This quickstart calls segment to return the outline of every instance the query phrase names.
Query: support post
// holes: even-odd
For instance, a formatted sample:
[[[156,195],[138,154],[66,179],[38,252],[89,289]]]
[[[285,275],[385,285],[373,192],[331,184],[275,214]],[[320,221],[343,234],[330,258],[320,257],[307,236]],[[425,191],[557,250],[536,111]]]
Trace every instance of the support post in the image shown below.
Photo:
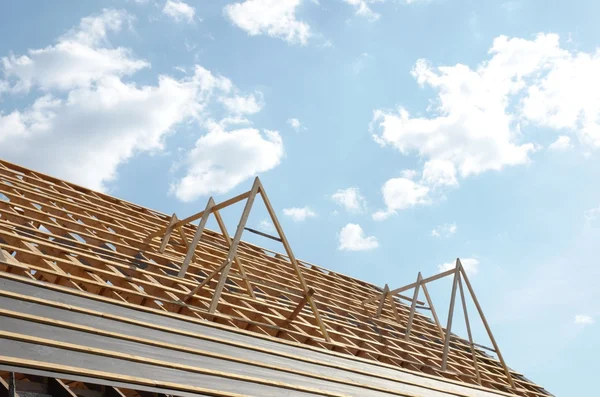
[[[443,343],[445,341],[445,337],[444,332],[438,317],[431,298],[427,289],[426,284],[422,284],[423,291],[425,295],[427,302],[428,305],[431,311],[436,325],[440,333],[441,339]]]
[[[392,311],[397,323],[399,324],[401,323],[401,319],[399,315],[393,295],[389,294],[388,293],[387,297],[392,308]]]
[[[422,280],[421,284],[425,284],[434,281],[452,274],[455,272],[455,269],[450,269],[446,271],[430,277],[426,278]],[[416,285],[416,283],[412,283],[407,285],[390,291],[389,293],[393,295],[397,295],[402,292],[414,288]],[[376,296],[366,299],[361,302],[362,305],[373,302],[378,301],[381,297],[381,295],[376,295]]]
[[[221,266],[216,269],[209,275],[199,284],[189,293],[186,296],[183,300],[183,303],[186,303],[197,293],[207,284],[220,272],[223,270],[227,263],[223,263]]]
[[[459,291],[461,298],[462,306],[465,319],[465,323],[469,340],[472,357],[475,369],[477,382],[481,385],[481,379],[477,357],[473,341],[470,325],[465,297],[462,284],[460,276],[458,280]]]
[[[166,230],[160,245],[159,252],[163,253],[168,243],[174,227],[178,220],[177,216],[174,212],[171,218],[170,223]]]
[[[376,315],[376,318],[379,318],[381,315],[384,305],[387,296],[389,292],[389,287],[386,283],[382,293],[381,298]]]
[[[308,292],[308,288],[297,261],[292,251],[288,241],[273,209],[263,186],[257,178],[258,183],[260,186],[260,192],[268,212],[283,244],[290,262],[292,265],[304,292],[306,295]],[[328,334],[326,327],[321,318],[315,302],[312,296],[307,299],[308,300],[318,325],[324,338],[328,342],[332,342]]]
[[[456,266],[454,270],[454,277],[453,281],[449,311],[446,330],[446,335],[442,359],[442,371],[446,371],[447,367],[447,361],[449,349],[449,345],[451,340],[451,331],[456,292],[459,274],[460,266],[462,266],[458,257],[456,261]]]
[[[304,307],[308,301],[308,299],[312,297],[314,293],[314,291],[311,287],[308,291],[298,303],[293,311],[288,318],[287,318],[281,323],[280,328],[287,328],[293,321],[301,311]],[[275,336],[278,337],[281,331],[280,329]]]
[[[422,280],[421,272],[419,272],[418,275],[414,292],[408,322],[405,334],[405,340],[410,340],[410,334],[414,318],[415,311],[420,288]]]
[[[15,374],[14,372],[10,372],[9,375],[9,382],[8,397],[18,397],[17,393],[16,392],[16,383]]]
[[[180,277],[184,277],[190,264],[195,252],[196,247],[200,240],[202,234],[206,225],[208,218],[215,203],[211,196],[208,201],[202,217],[197,228],[191,243],[189,247],[185,258],[178,275]]]
[[[248,293],[252,298],[256,298],[254,291],[254,289],[249,281],[244,268],[240,260],[238,255],[236,254],[233,259],[239,271],[241,276],[245,283]],[[231,248],[231,240],[225,225],[219,211],[213,211],[214,214],[217,221],[219,227],[228,247]]]
[[[50,395],[58,397],[77,397],[60,379],[48,377],[48,391]]]
[[[235,255],[248,218],[251,209],[259,189],[260,182],[257,176],[254,182],[253,186],[251,190],[235,234],[228,253],[227,257],[224,262],[224,266],[213,296],[209,309],[209,313],[214,313],[217,308],[220,297],[225,283],[227,279],[227,276]]]
[[[505,362],[487,321],[475,294],[475,293],[468,279],[466,272],[461,268],[461,272],[464,279],[466,285],[469,291],[475,305],[488,334],[488,336],[493,345],[494,349],[503,368],[506,376],[512,388],[516,389],[515,385],[509,370]]]

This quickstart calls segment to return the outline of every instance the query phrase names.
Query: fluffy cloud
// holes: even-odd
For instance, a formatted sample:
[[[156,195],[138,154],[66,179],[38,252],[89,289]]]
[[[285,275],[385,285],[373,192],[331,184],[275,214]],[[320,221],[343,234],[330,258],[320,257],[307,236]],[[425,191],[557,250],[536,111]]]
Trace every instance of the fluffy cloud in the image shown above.
[[[474,275],[478,273],[479,263],[478,259],[470,258],[461,258],[460,260],[464,269],[466,273],[470,276]],[[456,261],[454,261],[438,265],[438,272],[441,273],[451,269],[454,269],[456,265]]]
[[[553,40],[554,46],[553,50],[554,56],[546,67],[546,73],[540,78],[536,79],[527,89],[527,95],[523,100],[522,113],[525,118],[538,125],[558,130],[566,130],[575,133],[581,142],[596,148],[600,147],[600,76],[598,72],[600,68],[600,48],[593,53],[571,53],[559,48],[558,35],[549,35]]]
[[[590,325],[594,323],[595,322],[593,318],[591,317],[592,316],[579,314],[580,315],[576,315],[574,319],[575,324],[584,325]]]
[[[242,182],[262,172],[268,171],[279,164],[284,154],[283,142],[278,132],[266,130],[262,132],[254,128],[245,128],[227,131],[217,124],[212,124],[208,133],[197,140],[195,148],[189,152],[185,161],[187,168],[186,175],[170,188],[180,200],[188,202],[204,195],[225,193]]]
[[[163,13],[167,15],[177,22],[182,22],[193,23],[194,18],[195,14],[195,8],[180,0],[167,0],[165,4],[163,9]]]
[[[357,251],[361,251],[376,249],[379,245],[376,237],[372,236],[366,236],[360,225],[349,223],[340,230],[339,237],[339,243],[338,250]]]
[[[370,4],[379,2],[383,2],[386,0],[342,0],[346,3],[353,6],[355,10],[355,14],[366,18],[371,21],[375,21],[380,18],[380,14],[376,13],[370,8]]]
[[[293,220],[297,222],[301,222],[309,218],[315,217],[318,215],[313,211],[309,207],[305,206],[306,207],[298,208],[296,207],[283,209],[284,216],[289,216]]]
[[[569,149],[573,147],[570,137],[562,135],[558,137],[556,141],[549,145],[548,149],[556,151],[564,151]]]
[[[230,97],[225,97],[220,100],[230,112],[237,115],[254,114],[260,111],[264,105],[262,92],[256,92],[258,93],[247,95],[248,96],[241,95],[237,95]]]
[[[431,202],[429,195],[430,189],[426,186],[407,178],[402,177],[398,178],[393,178],[384,183],[382,188],[382,192],[386,208],[385,210],[379,210],[373,214],[373,219],[379,221],[386,219],[397,211],[418,205],[425,205]]]
[[[253,36],[265,34],[274,37],[280,38],[291,44],[299,43],[303,45],[306,44],[311,34],[309,25],[302,21],[296,20],[296,12],[302,1],[300,0],[247,0],[243,2],[225,5],[224,11],[227,16],[235,25],[244,30],[250,35]]]
[[[299,132],[301,127],[301,125],[300,121],[296,118],[291,118],[287,120],[287,123],[297,132]]]
[[[533,40],[501,36],[495,39],[489,51],[490,58],[474,69],[464,65],[434,67],[425,60],[417,61],[411,73],[420,85],[429,87],[438,92],[430,116],[414,117],[402,106],[397,111],[375,109],[371,128],[374,140],[382,146],[391,146],[404,155],[415,154],[425,161],[420,183],[432,189],[458,185],[459,179],[489,171],[527,163],[536,146],[523,132],[531,124],[558,130],[566,130],[579,136],[579,142],[596,147],[600,146],[600,76],[596,71],[600,69],[600,50],[593,53],[572,53],[560,47],[558,35],[553,34],[540,34]],[[563,134],[551,149],[563,149],[570,146],[570,138]]]
[[[432,237],[445,238],[449,237],[455,234],[457,230],[457,227],[455,223],[451,223],[453,224],[446,224],[440,225],[433,229],[430,234]]]
[[[331,197],[337,204],[341,206],[347,211],[353,213],[358,213],[364,211],[366,205],[366,201],[360,193],[359,189],[355,187],[345,189],[341,189],[334,193]]]
[[[7,80],[5,84],[12,83],[9,89],[13,92],[28,92],[34,85],[45,91],[55,89],[61,91],[84,87],[110,76],[124,76],[129,75],[149,66],[149,62],[139,59],[135,59],[130,50],[121,47],[113,48],[107,48],[102,46],[107,40],[108,33],[120,31],[124,25],[131,22],[132,17],[124,11],[112,10],[104,10],[99,16],[83,18],[77,28],[60,37],[55,44],[41,49],[33,49],[28,51],[27,55],[2,57],[1,67]]]
[[[79,26],[58,39],[56,44],[39,50],[31,50],[25,55],[2,58],[2,69],[6,77],[9,92],[29,91],[38,95],[30,105],[7,114],[0,113],[0,156],[97,190],[106,190],[106,184],[116,178],[119,165],[141,152],[155,152],[164,149],[166,137],[175,132],[182,123],[196,122],[209,132],[198,140],[213,152],[207,154],[197,147],[186,155],[187,175],[175,184],[174,191],[178,197],[188,200],[211,189],[187,186],[190,182],[211,183],[214,190],[222,191],[254,175],[278,164],[283,154],[283,145],[278,133],[267,131],[261,134],[255,129],[224,131],[210,123],[211,105],[233,102],[240,95],[229,79],[213,74],[197,64],[189,74],[179,79],[164,75],[158,76],[156,85],[139,85],[123,79],[150,64],[134,57],[130,49],[110,47],[107,35],[118,31],[133,19],[125,11],[105,10],[99,15],[83,18]],[[222,163],[229,160],[240,169]]]

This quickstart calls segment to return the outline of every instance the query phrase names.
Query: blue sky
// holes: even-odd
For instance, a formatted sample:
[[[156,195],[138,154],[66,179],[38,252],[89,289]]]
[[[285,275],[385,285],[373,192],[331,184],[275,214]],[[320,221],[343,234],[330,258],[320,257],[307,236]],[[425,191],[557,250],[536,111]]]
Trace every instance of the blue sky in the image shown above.
[[[430,276],[457,257],[462,257],[507,363],[559,396],[589,395],[598,364],[600,307],[600,184],[600,81],[599,3],[591,1],[325,0],[185,0],[2,1],[0,9],[0,157],[168,213],[184,216],[202,210],[210,194],[218,201],[249,189],[254,175],[260,176],[298,258],[381,285],[400,286],[414,281],[418,271]],[[447,311],[450,282],[440,281],[432,291],[442,318]],[[264,209],[258,205],[248,225],[271,232]],[[233,231],[242,208],[236,206],[223,213]],[[473,319],[476,341],[489,344],[481,324]],[[252,234],[244,238],[271,248],[280,248]]]

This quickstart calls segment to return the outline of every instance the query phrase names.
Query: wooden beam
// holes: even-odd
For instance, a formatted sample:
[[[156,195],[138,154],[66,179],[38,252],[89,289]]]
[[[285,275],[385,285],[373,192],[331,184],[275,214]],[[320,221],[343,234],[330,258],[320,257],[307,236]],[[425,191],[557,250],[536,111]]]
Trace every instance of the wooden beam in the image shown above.
[[[388,284],[385,284],[382,294],[382,298],[380,301],[376,315],[376,318],[379,318],[381,315],[384,305],[386,299],[384,298],[388,296],[389,292],[389,288]]]
[[[169,241],[171,235],[176,223],[178,220],[177,215],[173,212],[170,222],[169,226],[166,229],[160,245],[159,252],[162,253],[164,252]]]
[[[410,334],[414,318],[415,311],[420,288],[422,280],[422,275],[419,271],[414,291],[413,298],[410,311],[406,330],[405,335],[405,340],[410,340]]]
[[[184,277],[190,264],[195,252],[198,242],[199,242],[207,222],[208,218],[215,203],[211,196],[208,201],[202,217],[197,228],[191,243],[187,251],[187,253],[183,263],[182,264],[178,277]]]
[[[285,320],[284,319],[280,325],[281,328],[285,328],[289,326],[297,316],[302,310],[308,301],[309,298],[313,296],[314,291],[311,287],[308,291],[298,303],[296,307],[292,313]],[[280,334],[281,330],[279,330],[275,336],[277,336]]]
[[[467,307],[464,293],[461,279],[459,276],[458,281],[459,291],[460,293],[465,322],[471,350],[473,362],[475,368],[477,383],[481,385],[481,377],[478,363],[477,356],[473,342]]]
[[[421,284],[425,284],[439,279],[445,277],[454,273],[455,272],[454,268],[449,270],[430,277],[426,278],[422,280]],[[412,283],[407,285],[390,291],[389,293],[393,295],[397,295],[401,292],[412,289],[416,286],[416,283]],[[380,294],[373,297],[366,299],[361,302],[363,305],[369,303],[377,301],[382,298]]]
[[[428,305],[432,313],[433,318],[436,325],[440,333],[440,336],[443,343],[445,339],[444,331],[441,325],[431,298],[427,289],[426,284],[422,284],[423,291],[425,295],[427,302]]]
[[[389,294],[388,293],[387,297],[392,308],[392,311],[395,319],[399,326],[402,322],[396,306],[396,302],[394,299],[393,295]]]
[[[187,302],[197,293],[207,284],[220,272],[224,269],[227,264],[225,261],[221,266],[214,270],[199,284],[188,294],[186,295],[182,301],[185,303]]]
[[[258,177],[256,177],[252,188],[248,197],[239,223],[227,256],[224,262],[224,266],[215,290],[209,309],[209,313],[213,313],[216,311],[220,297],[228,275],[229,270],[231,266],[244,230],[246,223],[254,202],[254,200],[259,190],[260,183]]]
[[[278,233],[290,262],[297,276],[303,290],[306,295],[308,292],[308,288],[297,261],[287,239],[275,213],[266,192],[259,179],[257,178],[259,186],[259,191],[276,230]],[[308,300],[318,325],[324,338],[327,342],[331,342],[327,329],[321,318],[315,302],[312,296],[307,299]]]
[[[450,302],[449,311],[447,322],[446,332],[446,336],[442,358],[442,371],[446,371],[447,367],[447,362],[449,349],[449,345],[451,340],[451,332],[456,292],[459,274],[459,270],[461,265],[459,260],[457,257],[455,269],[451,269],[454,273],[454,277],[453,282]]]
[[[77,397],[76,394],[71,391],[60,379],[52,378],[48,378],[48,393],[54,397]]]
[[[481,308],[474,291],[468,278],[466,272],[461,266],[460,270],[464,279],[466,285],[468,289],[482,321],[485,327],[491,342],[505,373],[507,379],[512,388],[516,389],[513,379],[501,353],[499,348],[493,335],[490,327]]]
[[[225,201],[220,203],[213,206],[213,211],[222,209],[245,199],[248,198],[251,192],[248,191]],[[173,224],[172,227],[176,227],[185,225],[199,219],[204,215],[204,210],[198,213],[188,217]],[[146,238],[149,240],[162,235],[166,232],[171,225],[169,227],[165,228],[159,230],[149,234]]]
[[[234,262],[239,270],[240,274],[246,285],[247,292],[252,298],[256,298],[253,287],[250,282],[246,274],[244,267],[241,262],[237,253],[234,257]],[[226,242],[227,247],[231,249],[231,239],[228,232],[224,222],[221,216],[219,211],[213,211],[214,214],[222,234]]]

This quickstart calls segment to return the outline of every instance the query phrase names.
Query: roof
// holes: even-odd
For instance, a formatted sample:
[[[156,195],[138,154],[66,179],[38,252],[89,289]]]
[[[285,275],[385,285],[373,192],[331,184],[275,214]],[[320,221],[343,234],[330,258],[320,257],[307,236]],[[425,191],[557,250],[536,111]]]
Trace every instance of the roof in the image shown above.
[[[453,335],[446,344],[447,329],[418,310],[434,308],[427,293],[427,303],[399,295],[411,288],[390,290],[296,259],[258,178],[250,191],[220,205],[210,201],[205,210],[181,221],[174,215],[170,216],[0,160],[0,316],[8,320],[0,322],[0,368],[16,372],[41,371],[47,376],[72,377],[76,374],[131,385],[155,386],[173,395],[283,395],[272,391],[281,386],[290,395],[432,395],[485,396],[499,395],[550,396],[548,392],[505,365],[495,345],[497,358],[485,352],[483,347]],[[287,254],[283,255],[240,240],[245,221],[244,216],[232,239],[228,234],[217,210],[246,199],[245,217],[258,193],[265,200]],[[208,215],[215,215],[222,229],[220,233],[203,228]],[[453,298],[458,285],[464,300],[463,287],[457,266]],[[465,273],[464,284],[473,292]],[[200,228],[190,222],[200,219]]]

